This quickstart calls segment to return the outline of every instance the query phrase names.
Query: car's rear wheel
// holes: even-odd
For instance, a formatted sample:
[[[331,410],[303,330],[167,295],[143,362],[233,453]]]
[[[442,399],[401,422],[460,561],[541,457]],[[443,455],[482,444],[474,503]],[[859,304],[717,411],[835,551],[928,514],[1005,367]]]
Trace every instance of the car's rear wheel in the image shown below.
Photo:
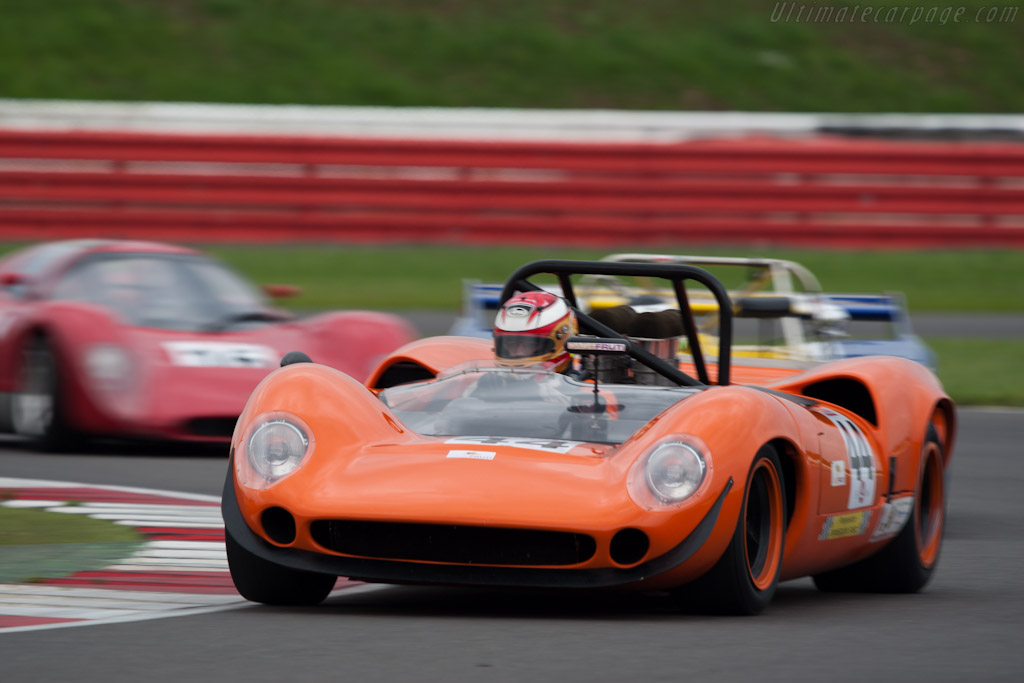
[[[230,534],[226,532],[225,539],[230,574],[237,590],[247,600],[273,605],[287,605],[294,606],[318,604],[330,593],[338,577],[330,575],[300,571],[277,565],[253,554],[241,546]]]
[[[61,381],[57,356],[50,343],[45,337],[38,336],[30,340],[21,351],[21,365],[16,378],[16,387],[11,402],[11,422],[14,432],[29,439],[34,446],[42,450],[59,450],[67,446],[73,436],[64,419],[61,392]]]
[[[781,572],[785,535],[786,513],[784,481],[779,457],[772,445],[766,445],[759,450],[748,473],[740,517],[730,543],[723,555],[708,573],[679,591],[681,608],[724,614],[751,615],[759,613],[770,603],[777,587]]]
[[[912,515],[903,528],[892,541],[877,553],[853,565],[814,576],[814,582],[820,591],[834,592],[914,593],[923,588],[931,578],[937,563],[944,533],[946,500],[944,462],[944,450],[936,429],[930,425],[922,450]]]

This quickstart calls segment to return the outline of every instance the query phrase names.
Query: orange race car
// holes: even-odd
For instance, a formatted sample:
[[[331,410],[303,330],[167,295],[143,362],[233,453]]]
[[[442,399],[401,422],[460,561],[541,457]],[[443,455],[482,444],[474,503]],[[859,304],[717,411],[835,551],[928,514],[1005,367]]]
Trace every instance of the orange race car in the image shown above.
[[[412,342],[386,358],[365,384],[294,353],[256,388],[236,426],[222,503],[233,582],[246,599],[271,604],[315,604],[328,595],[338,575],[371,582],[583,589],[662,590],[686,609],[753,615],[769,604],[779,581],[810,575],[822,591],[914,592],[925,586],[935,569],[943,536],[948,467],[954,438],[955,406],[928,368],[906,359],[880,356],[840,360],[811,367],[730,367],[731,305],[723,285],[703,269],[679,264],[538,261],[519,268],[505,284],[495,340],[440,336]],[[650,314],[626,310],[584,313],[577,306],[573,283],[588,274],[662,278],[676,294],[679,308]],[[719,301],[718,348],[702,350],[688,296],[699,287]]]

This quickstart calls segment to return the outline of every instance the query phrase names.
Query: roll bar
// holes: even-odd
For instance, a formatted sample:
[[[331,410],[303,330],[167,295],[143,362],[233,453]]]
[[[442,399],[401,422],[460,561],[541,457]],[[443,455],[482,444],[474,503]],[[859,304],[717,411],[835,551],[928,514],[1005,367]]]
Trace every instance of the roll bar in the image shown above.
[[[545,274],[556,276],[564,297],[577,316],[581,331],[599,336],[626,340],[628,355],[675,383],[685,386],[703,386],[711,384],[693,313],[689,304],[685,286],[686,280],[693,280],[707,287],[717,301],[720,314],[717,385],[729,385],[731,353],[733,309],[729,296],[723,285],[709,272],[698,267],[680,264],[558,260],[539,260],[521,266],[507,279],[498,304],[504,303],[518,291],[537,291],[543,289],[529,280],[532,276]],[[572,275],[604,275],[660,278],[669,281],[676,296],[684,328],[698,377],[694,378],[647,351],[624,336],[580,310],[571,279]]]

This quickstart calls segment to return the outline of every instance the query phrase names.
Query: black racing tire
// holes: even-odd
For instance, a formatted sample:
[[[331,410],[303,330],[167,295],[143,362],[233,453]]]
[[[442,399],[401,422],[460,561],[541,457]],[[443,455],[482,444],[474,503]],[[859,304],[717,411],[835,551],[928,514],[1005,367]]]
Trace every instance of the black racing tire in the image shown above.
[[[852,565],[813,576],[817,589],[826,592],[879,593],[912,593],[920,591],[931,579],[938,561],[945,528],[946,500],[944,462],[944,450],[934,427],[929,426],[923,447],[915,491],[915,501],[912,515],[901,531],[877,553]]]
[[[19,351],[22,361],[15,380],[16,384],[10,407],[10,421],[12,429],[15,433],[25,437],[34,448],[45,451],[63,451],[70,446],[74,436],[65,419],[59,358],[50,341],[45,336],[35,336]]]
[[[784,550],[786,521],[786,497],[784,476],[779,457],[773,445],[765,445],[758,452],[751,465],[743,491],[743,504],[732,539],[722,556],[707,574],[676,591],[681,609],[715,614],[751,616],[762,612],[772,600],[778,585]]]
[[[309,606],[319,604],[331,591],[336,581],[337,576],[295,570],[272,563],[246,550],[227,532],[225,539],[230,574],[237,590],[247,600],[271,605],[292,606]]]

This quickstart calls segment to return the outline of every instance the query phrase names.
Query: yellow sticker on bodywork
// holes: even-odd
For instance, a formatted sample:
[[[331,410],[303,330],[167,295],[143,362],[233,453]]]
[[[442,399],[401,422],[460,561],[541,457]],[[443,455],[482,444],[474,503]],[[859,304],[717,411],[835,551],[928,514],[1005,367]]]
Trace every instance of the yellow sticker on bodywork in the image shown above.
[[[858,535],[864,533],[871,515],[870,510],[829,516],[824,523],[818,540],[830,540]]]

